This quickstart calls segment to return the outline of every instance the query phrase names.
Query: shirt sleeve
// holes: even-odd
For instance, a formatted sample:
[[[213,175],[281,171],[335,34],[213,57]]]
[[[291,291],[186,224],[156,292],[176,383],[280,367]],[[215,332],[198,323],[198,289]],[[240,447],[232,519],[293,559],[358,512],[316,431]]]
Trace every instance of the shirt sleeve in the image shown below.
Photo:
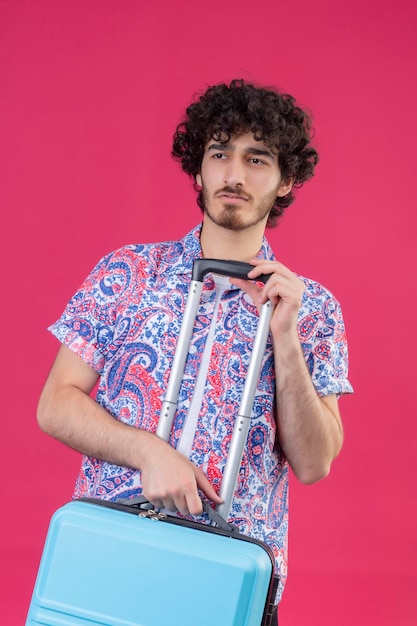
[[[332,294],[317,284],[307,285],[303,299],[302,313],[298,325],[299,334],[306,361],[312,380],[317,392],[321,396],[335,394],[339,395],[354,392],[348,378],[348,348],[344,321],[340,304]]]
[[[117,349],[118,340],[115,336],[115,325],[117,313],[117,302],[130,283],[130,265],[123,260],[123,256],[120,252],[107,254],[98,263],[69,302],[60,318],[52,325],[48,329],[59,341],[71,349],[96,371],[101,375],[106,358]]]

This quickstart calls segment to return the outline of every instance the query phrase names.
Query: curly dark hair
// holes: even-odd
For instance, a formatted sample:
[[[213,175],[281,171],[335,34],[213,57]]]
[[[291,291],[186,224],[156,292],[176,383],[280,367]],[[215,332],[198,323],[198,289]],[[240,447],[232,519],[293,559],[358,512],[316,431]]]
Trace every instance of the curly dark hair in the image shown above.
[[[312,132],[310,115],[295,104],[295,99],[290,95],[281,93],[272,88],[260,88],[241,79],[234,79],[228,85],[223,83],[210,87],[187,108],[184,120],[177,127],[173,140],[172,157],[181,162],[182,170],[194,178],[199,174],[206,144],[212,139],[221,143],[227,143],[232,136],[252,132],[256,140],[261,141],[278,152],[278,162],[283,180],[287,182],[293,179],[293,188],[298,188],[314,175],[314,168],[318,161],[318,152],[311,146]],[[283,212],[295,199],[292,189],[288,194],[282,197],[277,197],[269,215],[267,226],[272,227]],[[199,207],[204,210],[203,192],[194,181],[195,190],[199,192],[197,200]]]

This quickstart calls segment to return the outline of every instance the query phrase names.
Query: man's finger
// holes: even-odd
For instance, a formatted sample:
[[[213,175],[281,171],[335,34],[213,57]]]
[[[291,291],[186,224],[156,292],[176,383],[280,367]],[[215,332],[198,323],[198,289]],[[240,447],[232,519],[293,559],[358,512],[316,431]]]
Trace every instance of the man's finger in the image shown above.
[[[172,498],[171,498],[168,497],[163,499],[163,506],[160,508],[164,508],[170,511],[175,512],[180,509],[178,509],[176,504]]]
[[[203,472],[198,468],[196,468],[196,475],[197,485],[206,496],[213,502],[220,504],[223,502],[222,498],[219,496],[213,486]]]
[[[182,495],[175,498],[175,510],[179,511],[180,513],[184,515],[188,515],[190,512],[188,508],[187,501],[185,496]]]
[[[202,502],[197,492],[195,493],[191,493],[186,496],[186,507],[188,511],[192,515],[200,515],[203,511],[203,507]]]

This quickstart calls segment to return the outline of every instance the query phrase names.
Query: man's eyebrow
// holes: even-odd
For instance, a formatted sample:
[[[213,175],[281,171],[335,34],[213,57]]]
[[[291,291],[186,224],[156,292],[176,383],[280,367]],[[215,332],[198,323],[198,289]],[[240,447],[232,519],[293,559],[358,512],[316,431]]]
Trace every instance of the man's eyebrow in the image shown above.
[[[207,151],[221,151],[233,149],[229,143],[212,143],[214,144],[209,145],[207,149]]]
[[[245,153],[252,154],[258,156],[264,156],[272,160],[274,160],[276,155],[273,154],[270,150],[257,148],[255,147],[249,147],[245,149]]]
[[[276,156],[272,151],[265,149],[258,148],[254,146],[250,146],[245,149],[245,154],[251,154],[257,156],[263,156],[272,160],[274,160]],[[228,142],[226,143],[214,143],[208,146],[207,151],[220,151],[220,152],[224,151],[229,150],[233,151],[234,149],[233,144]]]

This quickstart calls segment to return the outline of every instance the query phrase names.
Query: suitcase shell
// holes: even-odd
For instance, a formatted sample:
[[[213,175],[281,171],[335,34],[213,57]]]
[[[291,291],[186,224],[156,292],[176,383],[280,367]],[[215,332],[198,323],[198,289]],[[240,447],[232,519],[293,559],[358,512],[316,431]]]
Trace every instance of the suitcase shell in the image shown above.
[[[273,555],[266,545],[237,533],[229,533],[212,527],[173,518],[157,520],[129,507],[110,502],[77,500],[64,505],[52,516],[26,626],[85,626],[95,624],[110,626],[159,626],[165,624],[187,626],[257,626],[269,623],[269,613],[273,607]],[[269,596],[271,603],[269,610],[264,609]]]
[[[25,626],[85,626],[93,624],[104,626],[210,626],[269,626],[278,579],[274,577],[274,555],[266,544],[240,534],[235,530],[223,530],[207,525],[159,515],[141,511],[125,504],[85,499],[66,504],[52,517]],[[177,396],[205,274],[209,271],[244,278],[253,266],[239,262],[208,259],[194,261],[192,280],[174,360],[156,435],[168,441],[176,410]],[[224,501],[216,510],[224,519],[228,517],[250,421],[252,404],[273,308],[268,301],[262,310],[221,486],[220,494]],[[261,276],[264,283],[269,276]]]

